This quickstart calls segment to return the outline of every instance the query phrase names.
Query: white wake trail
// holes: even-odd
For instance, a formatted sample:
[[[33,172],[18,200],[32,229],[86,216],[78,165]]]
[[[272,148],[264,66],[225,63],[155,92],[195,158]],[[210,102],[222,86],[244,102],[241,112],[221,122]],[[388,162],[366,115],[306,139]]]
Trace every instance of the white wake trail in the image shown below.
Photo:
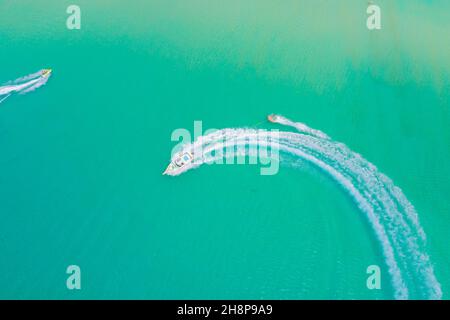
[[[21,77],[15,80],[11,81],[11,83],[16,84],[18,84],[26,82],[30,80],[32,80],[41,76],[42,70],[39,70],[39,71],[28,75],[23,77]]]
[[[404,195],[400,188],[396,187],[388,177],[379,172],[377,168],[358,154],[352,151],[344,144],[333,141],[319,130],[315,130],[277,115],[278,122],[299,129],[304,134],[289,132],[271,132],[263,130],[237,129],[224,129],[199,138],[194,143],[186,145],[183,149],[193,151],[195,162],[185,167],[181,173],[199,166],[204,163],[213,163],[218,159],[228,156],[223,151],[231,148],[248,145],[253,147],[268,146],[311,162],[338,182],[351,196],[357,205],[366,215],[379,241],[391,279],[395,299],[417,298],[438,299],[442,297],[441,287],[434,274],[433,267],[425,249],[425,233],[420,225],[417,214],[414,208]],[[246,155],[250,155],[251,149],[243,148]]]
[[[14,94],[25,94],[33,91],[42,86],[46,84],[50,76],[50,73],[43,74],[45,70],[41,70],[31,74],[24,77],[19,78],[13,81],[9,81],[4,85],[0,87],[0,103],[4,102],[7,98]]]
[[[283,116],[277,114],[276,119],[272,120],[275,123],[279,123],[279,124],[295,128],[298,132],[304,133],[324,139],[330,139],[328,135],[319,130],[311,128],[305,124],[300,122],[295,122]]]
[[[36,83],[29,87],[19,92],[19,94],[23,94],[22,95],[33,91],[40,87],[45,85],[47,83],[48,79],[48,77],[46,78],[40,78]]]

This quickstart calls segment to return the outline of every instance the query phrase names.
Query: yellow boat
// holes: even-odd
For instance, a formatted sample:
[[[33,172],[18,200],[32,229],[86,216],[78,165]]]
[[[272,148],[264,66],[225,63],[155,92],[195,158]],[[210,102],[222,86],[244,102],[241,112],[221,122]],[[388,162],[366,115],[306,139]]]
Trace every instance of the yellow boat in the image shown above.
[[[52,71],[52,69],[43,69],[41,73],[42,77],[46,77],[50,76],[50,75]]]

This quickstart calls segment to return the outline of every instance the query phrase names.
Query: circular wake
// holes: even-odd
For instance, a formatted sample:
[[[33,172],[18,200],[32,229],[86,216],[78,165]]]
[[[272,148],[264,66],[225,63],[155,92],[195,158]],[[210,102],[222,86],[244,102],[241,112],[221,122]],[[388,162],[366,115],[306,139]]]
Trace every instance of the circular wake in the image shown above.
[[[184,146],[182,150],[189,150],[194,156],[194,161],[180,170],[178,174],[207,163],[213,163],[231,155],[223,152],[223,150],[234,150],[233,155],[248,156],[254,154],[256,149],[264,147],[301,158],[315,165],[330,176],[347,191],[361,211],[365,214],[379,242],[390,276],[395,299],[441,299],[442,293],[440,285],[434,274],[433,267],[425,249],[426,235],[419,222],[417,213],[400,188],[396,187],[390,178],[379,172],[375,166],[356,153],[350,150],[346,145],[332,140],[325,134],[320,131],[312,129],[301,123],[297,123],[278,115],[275,122],[292,127],[301,133],[245,129],[224,129],[201,137],[193,143]]]

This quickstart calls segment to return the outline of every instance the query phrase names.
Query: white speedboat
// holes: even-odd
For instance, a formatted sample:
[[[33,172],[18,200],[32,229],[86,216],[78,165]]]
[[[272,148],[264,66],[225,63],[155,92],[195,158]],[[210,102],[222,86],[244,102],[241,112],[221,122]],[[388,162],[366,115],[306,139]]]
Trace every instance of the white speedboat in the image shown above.
[[[192,163],[194,159],[193,153],[189,151],[183,151],[181,152],[180,152],[174,156],[171,162],[163,173],[163,175],[175,175],[184,168],[188,165]]]

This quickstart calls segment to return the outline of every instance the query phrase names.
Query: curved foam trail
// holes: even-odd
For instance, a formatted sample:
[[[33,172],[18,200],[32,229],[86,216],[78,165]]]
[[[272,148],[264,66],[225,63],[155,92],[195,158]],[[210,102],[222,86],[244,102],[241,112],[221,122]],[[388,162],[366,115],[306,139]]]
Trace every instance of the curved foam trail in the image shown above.
[[[206,163],[213,163],[217,160],[228,156],[222,150],[236,146],[250,146],[242,149],[245,155],[249,155],[253,147],[268,146],[311,162],[334,179],[346,190],[369,221],[379,242],[390,275],[395,299],[442,299],[442,293],[440,284],[436,278],[429,256],[426,252],[425,233],[420,225],[416,211],[400,189],[394,185],[391,179],[379,172],[377,168],[358,154],[352,151],[344,144],[316,136],[290,132],[271,132],[263,130],[239,129],[224,129],[201,137],[193,143],[185,145],[184,149],[193,151],[195,162],[183,168],[182,173]]]
[[[303,123],[299,122],[294,122],[291,120],[285,117],[280,115],[276,115],[276,118],[272,121],[279,124],[292,127],[296,129],[298,131],[304,133],[324,139],[330,139],[328,135],[319,130],[310,128],[310,127]]]

